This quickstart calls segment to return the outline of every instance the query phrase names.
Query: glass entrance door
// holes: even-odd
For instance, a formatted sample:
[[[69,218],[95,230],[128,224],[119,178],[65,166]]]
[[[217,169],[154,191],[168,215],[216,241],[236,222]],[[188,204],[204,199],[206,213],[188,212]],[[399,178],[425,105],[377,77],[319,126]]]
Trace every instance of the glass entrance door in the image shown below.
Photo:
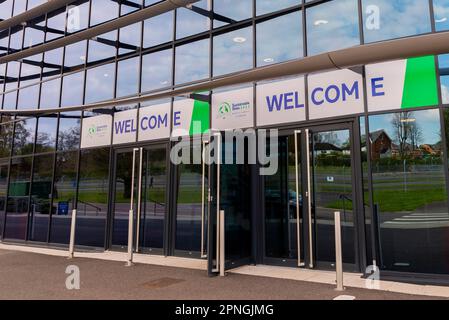
[[[341,211],[342,230],[343,262],[353,271],[356,263],[356,245],[354,227],[353,202],[354,198],[352,125],[343,125],[339,126],[300,129],[278,137],[278,171],[274,176],[264,176],[264,206],[265,210],[264,233],[264,251],[265,263],[314,268],[333,269],[335,264],[335,238],[334,211]]]
[[[251,168],[246,158],[242,164],[238,162],[237,154],[238,150],[236,141],[223,141],[223,134],[217,133],[211,137],[209,144],[213,149],[214,162],[209,164],[209,196],[208,245],[208,267],[211,274],[217,273],[222,269],[231,269],[250,262],[252,254],[251,238]],[[206,151],[206,156],[211,156]],[[233,159],[229,159],[231,154]],[[222,254],[223,259],[219,259]]]
[[[111,246],[115,249],[126,250],[128,243],[129,210],[133,210],[134,217],[133,226],[133,244],[135,251],[163,253],[164,243],[166,212],[167,164],[167,150],[165,146],[149,146],[137,148],[118,150],[115,155],[114,186],[113,191],[114,195]]]

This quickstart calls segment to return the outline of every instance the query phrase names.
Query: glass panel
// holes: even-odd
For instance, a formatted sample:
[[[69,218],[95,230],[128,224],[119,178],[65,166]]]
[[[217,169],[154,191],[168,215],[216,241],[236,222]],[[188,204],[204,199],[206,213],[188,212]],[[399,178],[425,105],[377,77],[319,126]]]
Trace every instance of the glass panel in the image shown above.
[[[104,247],[106,222],[108,210],[109,172],[109,148],[82,150],[81,153],[79,189],[77,204],[76,244],[81,245],[97,247]]]
[[[352,184],[351,143],[349,130],[342,130],[336,131],[312,133],[313,149],[312,167],[313,173],[313,199],[315,234],[315,257],[317,261],[322,262],[329,263],[329,266],[333,266],[335,262],[335,236],[334,211],[341,211],[342,237],[342,245],[343,263],[355,264],[355,245]]]
[[[418,0],[397,0],[393,1],[377,0],[362,0],[362,11],[364,14],[364,35],[365,43],[420,34],[431,31],[430,18],[429,2]]]
[[[167,168],[167,163],[166,158],[167,152],[165,147],[156,149],[144,149],[144,161],[142,175],[142,212],[143,214],[141,222],[141,246],[150,251],[154,249],[162,249],[164,246],[164,232],[166,209]]]
[[[91,2],[91,15],[90,26],[92,26],[117,18],[119,13],[119,6],[118,2],[107,0],[95,0]]]
[[[130,59],[124,60],[118,62],[117,88],[117,92],[116,96],[120,97],[137,94],[138,90],[139,74],[139,69],[140,57],[135,57]]]
[[[232,22],[237,22],[252,17],[253,9],[253,0],[241,0],[237,1],[231,0],[214,0],[214,12],[228,19],[231,19]],[[228,23],[216,18],[214,21],[214,28],[222,26]]]
[[[63,81],[61,102],[61,106],[69,106],[80,105],[83,103],[84,81],[84,72],[81,72],[63,77]]]
[[[87,70],[86,91],[86,102],[91,103],[109,99],[113,98],[115,82],[115,63],[106,65]]]
[[[112,239],[112,245],[126,247],[128,243],[128,234],[129,214],[131,198],[131,192],[133,185],[133,182],[135,187],[135,182],[132,181],[133,163],[133,151],[128,152],[123,152],[117,153],[115,168],[114,211]],[[137,179],[138,168],[137,165],[135,167],[135,179]],[[136,165],[138,163],[139,154],[136,152]],[[134,198],[136,201],[137,190],[134,189]]]
[[[172,84],[172,49],[170,49],[148,54],[143,56],[142,67],[142,87],[141,91],[144,92],[153,90],[169,86]]]
[[[173,39],[173,12],[168,12],[144,21],[144,30],[143,47],[146,48],[154,46],[174,40]]]
[[[176,38],[179,39],[185,37],[203,32],[209,30],[210,26],[210,22],[209,18],[194,12],[186,8],[178,8],[176,11]],[[208,5],[208,0],[202,0],[193,4],[193,5],[202,9],[209,10]]]
[[[274,175],[264,177],[265,219],[265,255],[270,258],[287,259],[298,259],[297,240],[297,206],[299,205],[300,220],[302,217],[301,175],[301,151],[299,139],[297,144],[298,155],[299,203],[297,203],[296,186],[295,145],[295,135],[279,137],[277,160],[279,165],[277,173]],[[301,238],[301,257],[304,258],[304,242]],[[267,154],[272,149],[267,144]]]
[[[209,77],[209,39],[205,39],[177,47],[176,46],[175,73],[175,83],[180,84],[202,79]]]
[[[449,30],[449,17],[447,9],[449,6],[449,0],[433,0],[434,17],[435,21],[435,27],[436,31],[440,31]]]
[[[0,126],[0,158],[2,158],[9,157],[11,153],[11,149],[13,136],[13,130],[14,126],[13,123],[7,123],[9,124],[4,124]],[[4,117],[3,121],[10,121],[13,119],[5,118]]]
[[[9,165],[9,159],[0,159],[0,240],[2,237],[5,215],[6,203],[7,181]]]
[[[442,143],[442,136],[439,109],[420,111],[407,111],[369,117],[373,187],[374,212],[377,216],[380,242],[378,248],[380,259],[379,264],[382,269],[406,272],[435,273],[449,273],[449,262],[447,258],[449,251],[449,246],[446,240],[449,233],[449,220],[445,174],[447,167],[444,163],[443,156],[446,151]],[[448,126],[448,112],[445,110],[445,121]]]
[[[28,240],[43,242],[47,242],[49,224],[52,183],[54,154],[48,154],[50,155],[37,156],[34,158],[33,171],[33,180],[31,190],[30,215]]]
[[[278,0],[274,1],[270,0],[256,0],[256,15],[260,15],[280,10],[286,8],[301,4],[302,0]]]
[[[293,13],[276,18],[256,25],[257,45],[257,66],[263,66],[273,63],[277,63],[292,59],[298,58],[303,56],[302,16],[302,12],[298,11]],[[282,37],[278,36],[282,33]]]
[[[358,11],[357,0],[340,0],[336,1],[331,1],[306,9],[307,19],[307,32],[308,54],[309,56],[324,52],[326,52],[353,46],[360,44]]]
[[[23,155],[30,154],[33,152],[36,124],[36,118],[32,118],[34,119],[29,119],[21,121],[15,123],[14,141],[13,150],[13,155]]]
[[[25,157],[21,158],[16,158],[12,159],[10,174],[7,209],[6,228],[4,238],[21,240],[25,240],[26,234],[28,215],[29,194],[30,188],[31,169],[32,163],[32,157]]]
[[[38,124],[38,128],[36,140],[35,152],[37,153],[54,151],[56,146],[56,136],[57,122],[58,120],[56,114],[51,117],[43,117],[39,118]]]
[[[246,28],[230,32],[222,35],[216,36],[213,39],[213,75],[216,76],[252,68],[253,64],[252,28]]]
[[[176,187],[177,191],[176,214],[176,230],[175,249],[189,252],[190,254],[195,253],[199,253],[201,249],[201,232],[202,192],[202,164],[185,164],[183,163],[177,166],[177,174]],[[190,152],[193,154],[196,152],[201,152],[201,145],[194,144]],[[208,184],[206,176],[205,185],[206,191]],[[206,167],[206,175],[208,171]]]
[[[80,139],[80,112],[75,112],[73,113],[65,113],[60,115],[59,125],[58,142],[58,151],[67,151],[76,149],[79,147]]]
[[[71,218],[74,201],[75,201],[77,164],[78,152],[57,153],[53,194],[53,203],[51,225],[50,242],[54,243],[69,244],[70,236]]]

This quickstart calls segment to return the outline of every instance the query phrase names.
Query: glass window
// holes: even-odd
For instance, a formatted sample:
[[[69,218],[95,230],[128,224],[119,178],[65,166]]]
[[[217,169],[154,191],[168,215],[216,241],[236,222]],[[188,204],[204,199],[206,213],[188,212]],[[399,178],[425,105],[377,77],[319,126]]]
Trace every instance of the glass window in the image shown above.
[[[4,19],[3,20],[7,19],[11,17],[12,13],[13,0],[7,0],[0,3],[0,19]]]
[[[42,83],[41,92],[41,94],[40,109],[57,108],[59,107],[60,90],[61,80],[60,78],[57,79],[45,82]]]
[[[79,191],[77,203],[76,244],[80,245],[96,247],[104,247],[106,221],[108,210],[109,174],[109,148],[102,148],[100,149],[94,149],[82,150],[81,154],[79,186]]]
[[[89,41],[88,58],[88,62],[97,61],[107,59],[111,59],[115,58],[116,54],[116,49],[117,31],[113,31],[106,34],[99,35],[99,36]]]
[[[431,31],[430,20],[429,2],[418,0],[397,0],[393,1],[377,0],[363,0],[364,28],[364,35],[365,43],[420,34]]]
[[[47,19],[47,24],[46,41],[49,41],[58,38],[63,37],[65,33],[66,16],[66,12],[65,11],[60,13],[55,14],[55,12],[48,14]]]
[[[59,121],[58,144],[58,150],[63,151],[75,150],[79,147],[80,139],[80,112],[75,112],[71,113],[61,113]]]
[[[20,158],[14,158],[11,163],[9,187],[8,191],[7,214],[4,238],[21,240],[25,240],[27,231],[26,232],[29,206],[29,197],[31,173],[32,161],[32,157],[22,157]]]
[[[24,47],[29,47],[43,43],[45,35],[44,31],[34,28],[30,27],[26,27],[25,29],[24,40]],[[45,23],[40,23],[36,24],[41,27],[45,26]]]
[[[73,33],[84,29],[88,27],[89,9],[89,1],[82,0],[75,3],[71,4],[67,7],[67,14],[66,31],[69,33]]]
[[[35,153],[55,151],[56,141],[57,118],[56,114],[48,117],[40,117],[38,121],[38,127],[36,140]]]
[[[34,142],[36,123],[36,118],[19,121],[15,122],[15,128],[13,146],[13,155],[24,155],[33,153]]]
[[[165,87],[172,85],[172,49],[168,50],[165,50],[149,54],[143,56],[142,65],[142,92],[153,90]]]
[[[256,0],[256,15],[260,15],[280,10],[297,5],[301,4],[302,0],[278,0],[274,1],[270,0]]]
[[[173,12],[168,12],[149,19],[144,21],[144,30],[143,47],[146,48],[158,45],[159,44],[168,42],[173,40]]]
[[[115,74],[115,64],[109,64],[87,70],[86,87],[86,103],[96,102],[113,98],[115,81],[114,82]]]
[[[119,30],[119,37],[121,46],[119,48],[119,54],[130,52],[134,52],[138,50],[141,46],[141,39],[142,25],[140,22],[124,27]]]
[[[75,199],[75,195],[77,183],[76,180],[77,166],[78,152],[66,152],[62,153],[57,153],[53,193],[53,204],[51,225],[50,242],[53,243],[68,244],[70,239],[71,216]]]
[[[439,65],[439,70],[441,86],[442,103],[445,104],[449,104],[449,54],[444,54],[446,55],[441,55],[438,57]]]
[[[65,56],[64,65],[67,67],[71,67],[75,66],[84,65],[86,60],[86,47],[87,41],[82,41],[66,46],[65,49]]]
[[[264,66],[272,63],[276,63],[301,57],[303,56],[302,16],[301,12],[299,11],[257,24],[256,28],[257,42],[257,66]],[[282,33],[282,37],[278,36]]]
[[[91,18],[90,25],[93,26],[117,18],[119,13],[119,2],[112,1],[108,0],[93,0],[91,3]]]
[[[209,39],[205,39],[177,47],[176,47],[175,70],[175,84],[185,83],[210,77],[209,76]]]
[[[250,18],[253,16],[253,0],[242,0],[238,1],[232,0],[214,0],[214,13],[215,13],[228,19],[233,22],[236,22]],[[214,27],[222,26],[230,22],[228,21],[224,21],[217,16],[214,20]]]
[[[217,36],[213,38],[213,75],[217,76],[242,70],[251,69],[253,65],[252,27],[241,29]]]
[[[307,21],[307,33],[308,55],[313,55],[353,46],[360,44],[358,9],[357,0],[338,0],[328,2],[306,9]]]
[[[435,23],[435,29],[436,31],[440,31],[449,30],[449,0],[433,0],[433,4]]]
[[[13,136],[13,127],[14,127],[13,123],[6,123],[8,124],[4,124],[0,125],[0,158],[2,158],[9,157],[11,153],[12,140]],[[13,119],[4,118],[6,119],[1,119],[4,121],[10,121]]]
[[[9,164],[9,159],[0,159],[0,239],[2,238],[3,232],[4,221],[6,205],[7,180],[8,176]]]
[[[53,168],[54,154],[35,156],[33,166],[33,178],[31,188],[30,219],[29,217],[29,236],[27,240],[43,242],[47,242],[49,221],[51,196],[52,186]]]
[[[380,256],[380,265],[382,269],[405,272],[434,273],[449,273],[449,262],[447,258],[449,246],[445,239],[449,231],[449,220],[445,174],[447,167],[443,162],[443,156],[447,149],[443,146],[439,109],[420,111],[406,111],[369,117],[374,208],[373,210],[378,222],[380,241],[378,248]]]
[[[117,89],[117,97],[121,97],[136,94],[138,91],[139,73],[139,69],[140,57],[138,56],[133,58],[124,60],[118,62]]]
[[[210,29],[210,21],[208,17],[204,16],[186,8],[177,8],[176,11],[176,38],[178,39],[206,31]],[[208,0],[202,0],[193,4],[196,7],[206,10],[211,10],[208,7]]]
[[[84,72],[79,72],[63,77],[62,93],[61,102],[61,106],[67,106],[80,105],[83,103],[84,81]]]
[[[20,89],[19,92],[18,109],[37,109],[38,107],[39,93],[39,85],[33,85],[35,86],[31,86],[24,88]],[[23,86],[28,85],[27,81],[20,84]]]

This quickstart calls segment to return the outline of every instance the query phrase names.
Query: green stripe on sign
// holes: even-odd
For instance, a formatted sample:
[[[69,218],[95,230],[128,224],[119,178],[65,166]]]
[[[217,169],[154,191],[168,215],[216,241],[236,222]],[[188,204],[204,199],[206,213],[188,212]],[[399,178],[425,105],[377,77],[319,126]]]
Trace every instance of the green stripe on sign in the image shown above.
[[[407,60],[406,72],[404,86],[402,102],[402,108],[409,108],[438,105],[438,99],[437,80],[434,56],[424,56],[426,57],[412,58]]]
[[[190,126],[190,135],[201,134],[209,129],[209,117],[210,107],[208,102],[204,102],[195,100],[192,115]]]

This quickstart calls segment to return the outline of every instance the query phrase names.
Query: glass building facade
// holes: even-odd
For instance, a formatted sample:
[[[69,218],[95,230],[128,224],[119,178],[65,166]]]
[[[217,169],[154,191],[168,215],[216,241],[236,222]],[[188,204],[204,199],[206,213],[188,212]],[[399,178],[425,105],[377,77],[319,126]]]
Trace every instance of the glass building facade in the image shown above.
[[[189,7],[177,9],[88,39],[0,65],[0,238],[4,242],[20,242],[68,246],[72,211],[77,208],[76,246],[121,250],[127,245],[130,202],[139,216],[135,218],[137,251],[159,254],[203,258],[214,254],[208,234],[214,230],[210,214],[218,203],[205,204],[203,186],[212,186],[217,179],[215,168],[199,162],[192,164],[172,164],[169,158],[178,117],[189,99],[177,97],[103,109],[68,111],[63,108],[165,91],[253,69],[350,47],[449,30],[449,0],[201,0]],[[359,87],[339,87],[328,82],[334,75],[305,75],[305,82],[298,82],[310,96],[301,105],[293,94],[271,105],[271,109],[306,109],[304,119],[266,121],[258,95],[273,84],[291,79],[255,83],[203,93],[193,103],[193,116],[203,121],[199,132],[190,128],[192,156],[206,144],[196,134],[215,126],[219,118],[213,107],[222,104],[221,95],[248,95],[254,108],[253,119],[238,128],[279,129],[276,157],[279,164],[276,174],[263,177],[258,174],[261,164],[226,164],[221,167],[220,206],[230,218],[226,220],[228,268],[243,262],[330,269],[334,264],[333,211],[340,210],[343,215],[343,257],[346,270],[362,272],[375,261],[384,273],[429,274],[439,277],[449,276],[449,158],[449,54],[405,60],[401,66],[383,65],[362,66],[355,74],[360,78]],[[21,24],[0,31],[0,58],[79,33],[163,2],[144,0],[80,0]],[[6,0],[0,2],[0,20],[7,20],[46,2],[42,0]],[[82,134],[97,134],[101,128],[91,126],[100,116],[111,121],[109,144],[83,145]],[[360,109],[325,116],[311,106],[348,100],[353,96],[359,99]],[[125,113],[139,120],[140,130],[128,122],[134,140],[121,140],[112,133]],[[381,84],[379,71],[396,78],[403,71],[402,86],[395,86],[399,99],[379,100],[390,82]],[[169,134],[144,139],[143,120],[146,128],[168,123]],[[1,111],[58,109],[62,111],[38,115],[12,114]],[[151,117],[151,111],[167,107],[169,118]],[[236,146],[223,144],[223,149],[232,152]],[[216,127],[223,132],[232,127]],[[139,175],[131,172],[137,166]]]

